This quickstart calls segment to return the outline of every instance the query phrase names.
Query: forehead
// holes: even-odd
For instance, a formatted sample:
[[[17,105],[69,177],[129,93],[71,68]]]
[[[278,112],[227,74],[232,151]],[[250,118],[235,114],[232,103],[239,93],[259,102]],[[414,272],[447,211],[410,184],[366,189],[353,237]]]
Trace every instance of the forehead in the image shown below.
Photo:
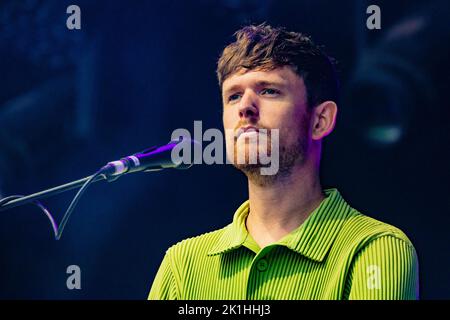
[[[223,82],[222,91],[224,94],[229,91],[238,88],[255,85],[259,83],[265,83],[274,84],[298,90],[299,88],[304,86],[303,79],[296,74],[290,67],[286,66],[267,71],[261,70],[248,70],[243,68],[228,78]]]

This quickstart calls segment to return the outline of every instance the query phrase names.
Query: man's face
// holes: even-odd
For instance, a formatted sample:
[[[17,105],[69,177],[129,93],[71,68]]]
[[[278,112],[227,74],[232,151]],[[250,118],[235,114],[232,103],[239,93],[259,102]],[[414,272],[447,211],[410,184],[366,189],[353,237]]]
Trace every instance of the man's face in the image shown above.
[[[265,139],[249,139],[252,134],[250,129],[248,133],[236,138],[236,133],[242,132],[242,128],[253,126],[259,129],[266,129],[270,133],[266,136],[269,152],[271,139],[270,129],[279,129],[279,161],[280,173],[288,174],[295,165],[303,163],[311,139],[310,134],[310,112],[308,111],[306,90],[303,80],[288,66],[268,71],[250,71],[242,70],[226,79],[222,85],[223,117],[225,132],[234,131],[234,135],[226,135],[227,154],[229,158],[237,168],[247,174],[257,175],[256,170],[262,164],[248,164],[249,157],[248,153],[252,144],[257,143],[256,150],[266,150],[266,146],[261,146]],[[245,153],[246,163],[237,163],[235,158],[240,157],[239,153]]]

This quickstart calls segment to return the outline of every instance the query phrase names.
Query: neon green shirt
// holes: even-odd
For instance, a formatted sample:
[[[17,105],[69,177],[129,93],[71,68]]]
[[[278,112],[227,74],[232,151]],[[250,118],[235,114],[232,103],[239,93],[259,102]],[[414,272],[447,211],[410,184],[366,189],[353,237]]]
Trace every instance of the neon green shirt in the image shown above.
[[[259,299],[418,299],[418,261],[414,247],[405,234],[397,228],[364,215],[349,206],[336,189],[324,190],[326,197],[303,224],[280,240],[261,249],[248,233],[245,225],[245,221],[249,211],[249,201],[244,202],[237,210],[232,223],[222,229],[184,240],[168,249],[154,280],[148,298],[155,299],[211,300],[220,299],[248,300]]]

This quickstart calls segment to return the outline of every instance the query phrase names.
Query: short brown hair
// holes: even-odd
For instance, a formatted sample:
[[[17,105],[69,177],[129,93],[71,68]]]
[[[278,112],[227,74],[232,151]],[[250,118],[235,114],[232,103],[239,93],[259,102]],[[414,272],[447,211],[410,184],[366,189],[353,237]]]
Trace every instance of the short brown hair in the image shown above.
[[[283,28],[275,28],[264,23],[256,26],[252,25],[244,27],[235,33],[236,41],[225,47],[218,61],[217,72],[218,81],[221,88],[225,79],[244,68],[250,70],[272,70],[279,67],[291,66],[294,72],[302,78],[306,86],[308,106],[312,108],[325,101],[330,100],[337,102],[338,96],[338,83],[334,65],[334,60],[326,55],[318,46],[314,44],[310,37],[300,33],[287,31]]]

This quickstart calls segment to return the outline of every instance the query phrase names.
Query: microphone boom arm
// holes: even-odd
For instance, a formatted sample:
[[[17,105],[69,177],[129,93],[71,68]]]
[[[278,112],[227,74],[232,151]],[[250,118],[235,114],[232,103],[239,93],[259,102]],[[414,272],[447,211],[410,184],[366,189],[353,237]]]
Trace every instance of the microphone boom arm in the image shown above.
[[[8,201],[9,196],[0,200],[0,211],[3,211],[29,203],[37,200],[47,198],[60,193],[80,187],[93,176],[92,175],[87,177],[74,181],[55,187],[45,190],[29,195],[18,198],[15,198]],[[102,180],[107,180],[107,177],[104,175],[100,175],[95,178],[92,182],[96,182]],[[110,182],[115,180],[120,176],[116,176],[108,180]]]

